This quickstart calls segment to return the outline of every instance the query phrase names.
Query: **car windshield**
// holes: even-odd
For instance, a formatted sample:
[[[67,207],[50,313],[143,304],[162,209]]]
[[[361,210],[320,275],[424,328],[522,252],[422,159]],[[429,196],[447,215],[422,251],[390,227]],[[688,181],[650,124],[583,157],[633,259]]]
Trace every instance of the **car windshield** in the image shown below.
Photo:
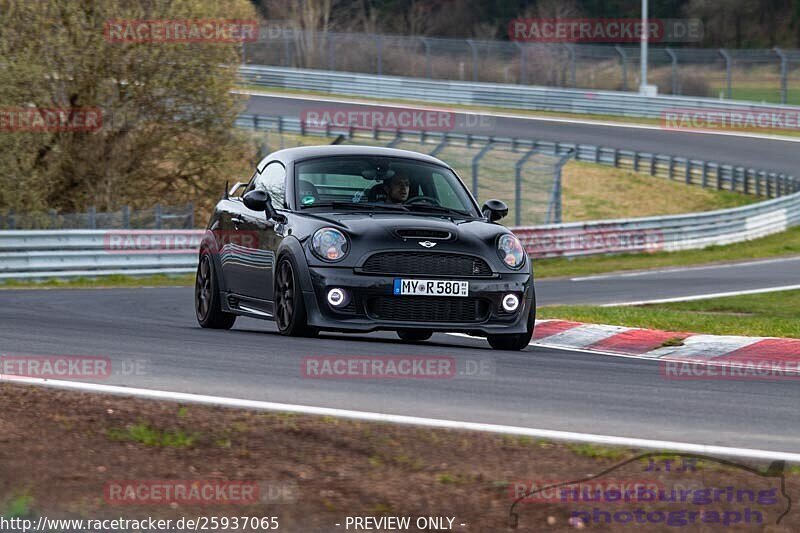
[[[319,208],[376,211],[390,210],[473,217],[480,217],[465,187],[452,171],[442,166],[411,159],[386,157],[338,156],[303,161],[295,164],[296,202],[301,209]]]

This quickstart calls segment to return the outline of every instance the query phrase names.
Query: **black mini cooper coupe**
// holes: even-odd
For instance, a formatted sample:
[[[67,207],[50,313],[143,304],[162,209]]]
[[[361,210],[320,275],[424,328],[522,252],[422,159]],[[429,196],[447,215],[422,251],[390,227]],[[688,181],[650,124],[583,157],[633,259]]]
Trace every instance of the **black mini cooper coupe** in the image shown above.
[[[315,335],[321,330],[346,332],[395,331],[403,341],[424,341],[435,331],[459,332],[486,337],[494,349],[519,350],[530,344],[535,318],[535,299],[531,264],[519,239],[497,221],[508,213],[505,203],[491,199],[481,208],[451,167],[433,157],[399,149],[339,145],[291,148],[274,152],[261,161],[249,182],[234,185],[217,204],[201,244],[195,294],[196,317],[203,328],[231,328],[238,315],[274,320],[282,335]]]

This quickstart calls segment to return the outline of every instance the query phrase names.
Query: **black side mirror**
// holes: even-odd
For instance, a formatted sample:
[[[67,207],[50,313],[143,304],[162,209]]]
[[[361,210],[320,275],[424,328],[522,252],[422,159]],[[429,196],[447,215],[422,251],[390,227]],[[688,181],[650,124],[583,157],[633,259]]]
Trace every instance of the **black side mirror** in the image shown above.
[[[502,200],[492,199],[483,204],[482,211],[483,215],[492,222],[494,222],[503,218],[508,215],[508,207]]]
[[[271,200],[270,195],[265,191],[256,189],[244,194],[243,201],[244,205],[249,209],[255,211],[268,211],[271,206]]]
[[[245,194],[243,198],[243,202],[246,207],[254,211],[265,211],[268,220],[274,220],[279,223],[285,223],[287,220],[286,216],[276,211],[273,206],[270,195],[265,191],[256,189]]]

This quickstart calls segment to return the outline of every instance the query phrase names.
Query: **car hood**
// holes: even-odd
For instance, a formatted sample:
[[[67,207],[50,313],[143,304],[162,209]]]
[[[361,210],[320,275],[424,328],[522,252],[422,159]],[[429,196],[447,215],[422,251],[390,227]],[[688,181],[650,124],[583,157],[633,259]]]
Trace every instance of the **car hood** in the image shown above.
[[[483,220],[475,220],[451,219],[447,217],[420,215],[410,215],[406,213],[376,213],[368,215],[354,213],[320,217],[316,217],[320,221],[325,220],[344,231],[350,237],[352,248],[351,258],[357,263],[375,251],[404,249],[418,251],[426,250],[444,252],[466,253],[483,256],[490,252],[494,257],[497,236],[501,234],[511,232],[503,226]],[[451,234],[450,239],[439,239],[426,236],[425,231],[435,232],[444,231]],[[402,236],[404,230],[415,230],[420,236]],[[420,242],[436,243],[432,246],[422,246]]]

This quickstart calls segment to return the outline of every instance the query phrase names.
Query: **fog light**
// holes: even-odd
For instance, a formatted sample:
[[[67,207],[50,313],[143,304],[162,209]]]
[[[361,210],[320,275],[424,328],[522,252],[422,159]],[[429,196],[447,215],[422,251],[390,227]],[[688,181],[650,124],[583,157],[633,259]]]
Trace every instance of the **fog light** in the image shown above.
[[[503,297],[502,302],[502,306],[504,310],[508,312],[512,312],[516,311],[519,306],[520,301],[518,297],[514,294],[508,294]]]
[[[333,288],[328,290],[327,295],[327,300],[330,305],[335,308],[345,307],[349,302],[349,297],[348,292],[344,290],[339,288]]]

